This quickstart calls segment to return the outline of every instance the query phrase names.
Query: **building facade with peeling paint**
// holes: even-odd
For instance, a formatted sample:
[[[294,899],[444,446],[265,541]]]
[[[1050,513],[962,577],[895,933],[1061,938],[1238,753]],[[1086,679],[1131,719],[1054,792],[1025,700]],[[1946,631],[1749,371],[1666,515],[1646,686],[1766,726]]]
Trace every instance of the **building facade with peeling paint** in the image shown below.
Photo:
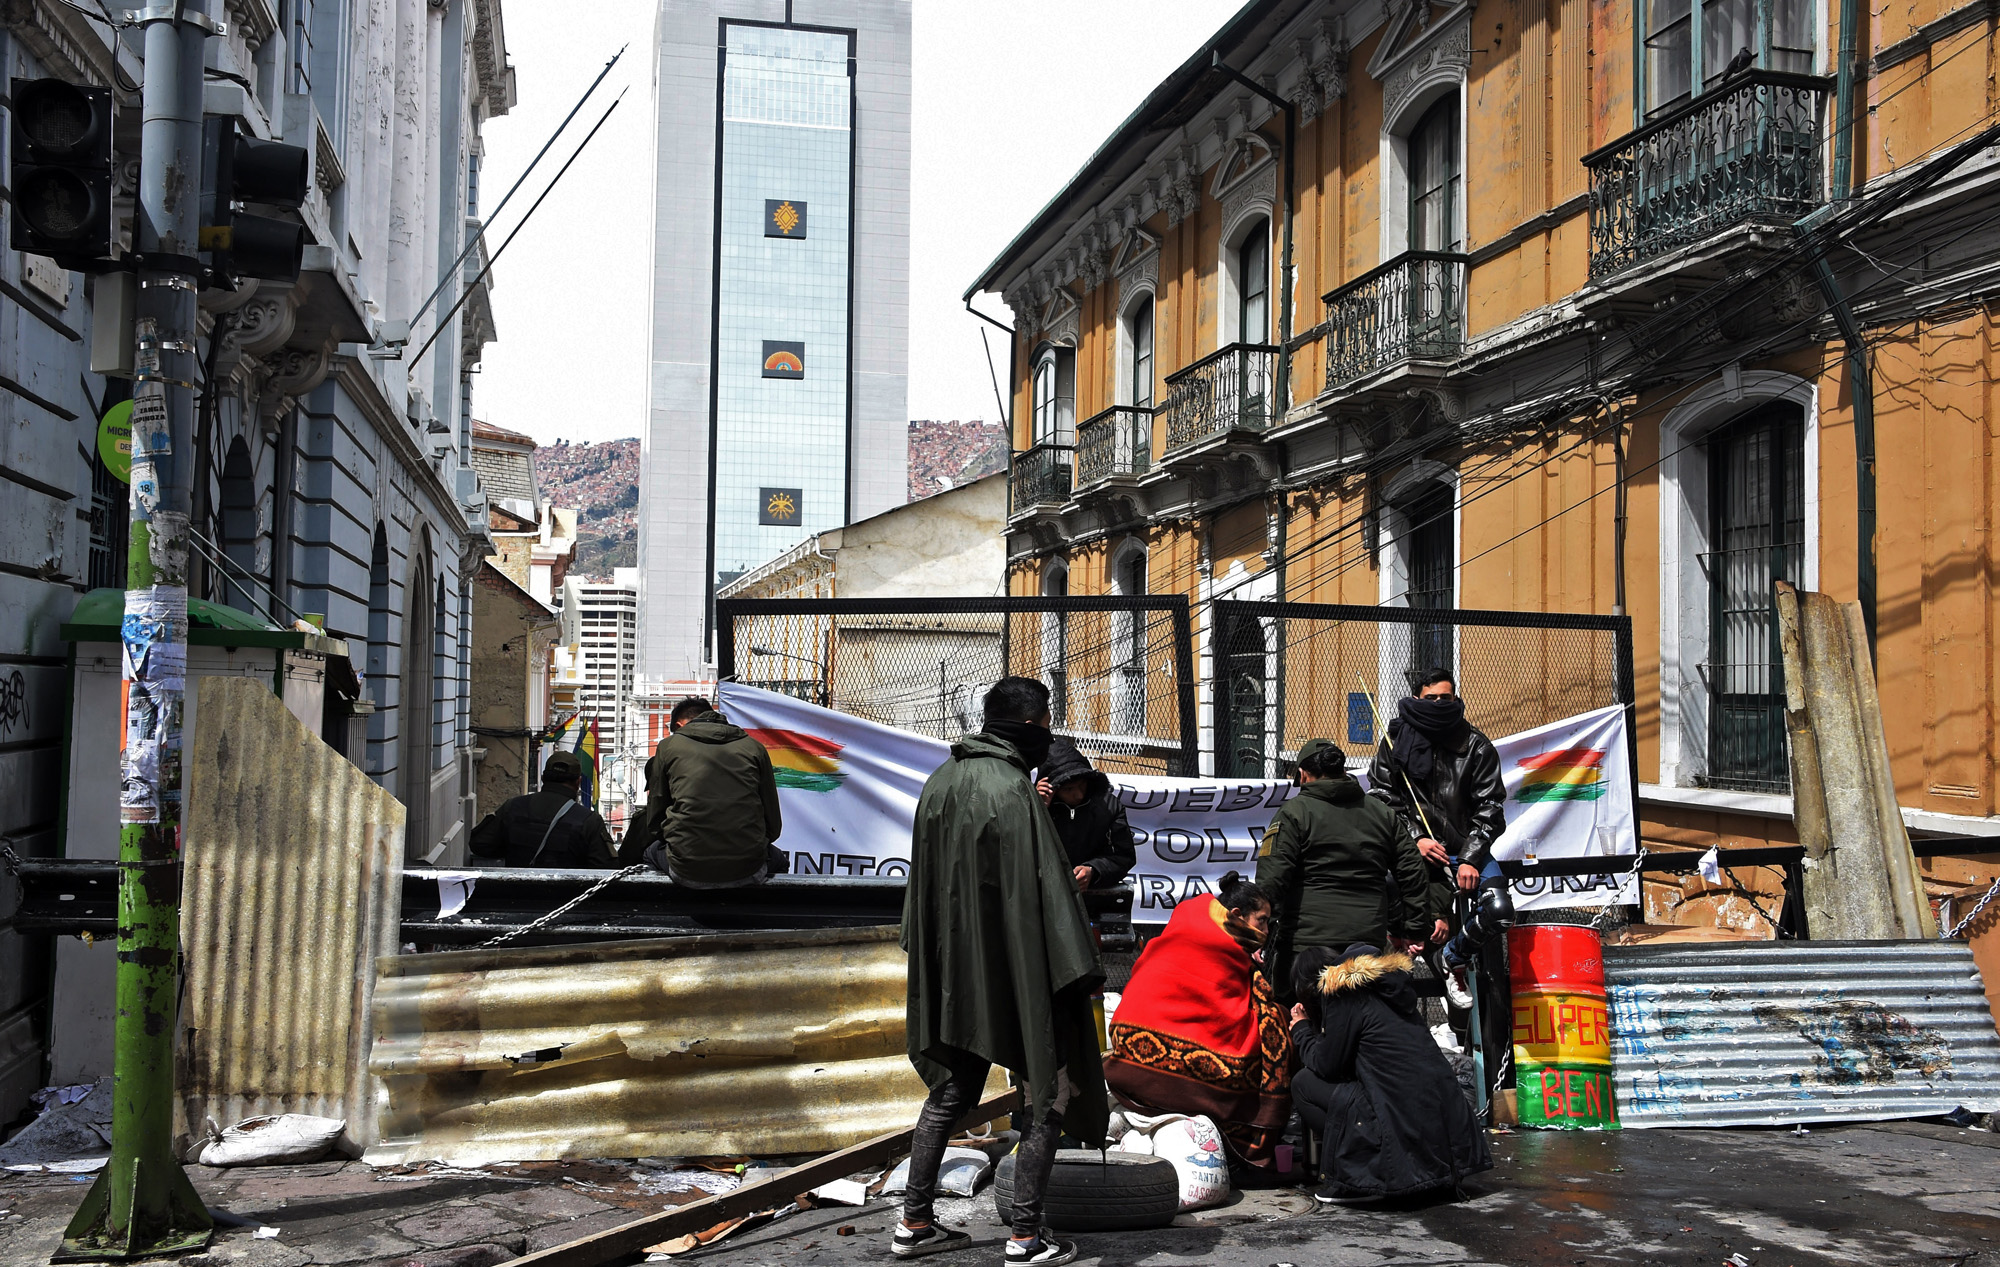
[[[1013,449],[1008,527],[1009,591],[1017,595],[1184,594],[1195,604],[1204,763],[1217,774],[1276,774],[1307,736],[1299,686],[1312,649],[1272,646],[1273,628],[1216,629],[1212,598],[1631,616],[1644,844],[1651,846],[1793,840],[1772,583],[1779,579],[1867,604],[1897,792],[1912,831],[1980,842],[2000,832],[1994,749],[1993,431],[2000,157],[1993,148],[1995,17],[1983,4],[1919,0],[1882,9],[1755,0],[1689,6],[1668,0],[1254,0],[1164,81],[970,288],[1012,313]],[[1711,916],[1769,932],[1747,904],[1688,889]],[[1866,22],[1841,66],[1841,14]]]
[[[210,0],[228,34],[208,42],[205,113],[234,116],[242,133],[307,149],[313,186],[299,215],[308,243],[299,280],[203,291],[199,351],[214,386],[198,413],[192,596],[252,611],[284,627],[309,614],[353,648],[364,685],[349,710],[368,719],[345,755],[408,806],[408,856],[458,858],[474,807],[465,691],[473,570],[490,550],[484,496],[469,462],[469,376],[495,332],[483,282],[420,362],[414,356],[486,261],[482,245],[455,271],[461,249],[480,238],[477,170],[481,127],[515,98],[498,1]],[[97,459],[97,418],[130,393],[127,380],[91,373],[95,280],[8,250],[0,258],[0,467],[8,493],[0,542],[0,839],[22,856],[114,856],[118,844],[65,831],[68,648],[58,631],[84,592],[124,588],[126,490]],[[128,235],[143,69],[137,27],[113,34],[77,6],[34,0],[5,8],[0,60],[11,77],[54,77],[113,89],[121,215]],[[0,930],[0,1119],[11,1118],[46,1074],[50,945]],[[422,300],[449,275],[436,304],[413,322]]]

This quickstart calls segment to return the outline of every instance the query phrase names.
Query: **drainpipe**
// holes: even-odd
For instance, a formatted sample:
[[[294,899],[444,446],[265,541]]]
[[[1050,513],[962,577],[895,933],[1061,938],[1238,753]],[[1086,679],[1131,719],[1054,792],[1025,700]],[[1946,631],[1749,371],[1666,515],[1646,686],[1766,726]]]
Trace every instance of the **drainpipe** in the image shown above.
[[[974,308],[969,294],[963,298],[966,311],[1005,332],[1009,337],[1009,371],[1008,392],[1012,392],[1016,385],[1018,346],[1017,333],[1015,329]],[[1002,422],[1006,426],[1010,452],[1014,441],[1011,405],[1007,399],[1001,399],[996,391],[996,402],[1002,414]]]
[[[1800,220],[1797,227],[1811,239],[1811,261],[1814,275],[1844,344],[1849,370],[1856,464],[1857,600],[1861,608],[1871,664],[1875,662],[1878,631],[1878,609],[1876,445],[1872,367],[1860,326],[1836,278],[1816,229],[1837,206],[1853,197],[1855,186],[1853,167],[1854,95],[1861,9],[1861,0],[1841,0],[1839,18],[1840,35],[1836,69],[1835,133],[1833,140],[1832,201]]]
[[[1277,380],[1276,420],[1282,420],[1289,407],[1293,293],[1296,112],[1293,104],[1237,70],[1225,65],[1218,51],[1212,54],[1212,66],[1269,102],[1283,116],[1283,198],[1285,214],[1282,249]]]

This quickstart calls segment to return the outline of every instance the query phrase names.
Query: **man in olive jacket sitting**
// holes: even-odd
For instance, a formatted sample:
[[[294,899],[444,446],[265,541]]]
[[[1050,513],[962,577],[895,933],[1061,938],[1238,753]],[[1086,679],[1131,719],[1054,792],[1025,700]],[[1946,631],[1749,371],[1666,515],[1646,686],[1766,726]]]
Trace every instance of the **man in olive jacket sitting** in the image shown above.
[[[1386,946],[1391,933],[1411,941],[1442,940],[1448,930],[1431,906],[1423,859],[1388,807],[1370,797],[1346,771],[1344,753],[1330,740],[1315,738],[1302,745],[1298,765],[1299,794],[1278,810],[1260,848],[1256,882],[1276,901],[1271,980],[1279,990],[1289,989],[1293,956],[1310,947],[1340,948],[1359,942]]]
[[[648,813],[657,823],[657,839],[645,848],[644,861],[687,888],[726,888],[761,883],[785,868],[784,854],[772,847],[782,828],[773,764],[765,747],[711,708],[682,725],[660,744],[649,764]]]

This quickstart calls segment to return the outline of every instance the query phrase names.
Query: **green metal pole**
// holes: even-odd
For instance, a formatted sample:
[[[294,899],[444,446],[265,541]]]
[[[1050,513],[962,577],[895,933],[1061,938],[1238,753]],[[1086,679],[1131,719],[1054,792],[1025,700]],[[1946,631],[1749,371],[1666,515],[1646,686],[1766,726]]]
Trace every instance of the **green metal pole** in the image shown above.
[[[140,284],[135,361],[128,578],[121,634],[127,709],[122,775],[112,1154],[68,1226],[54,1261],[130,1260],[190,1251],[208,1244],[213,1224],[173,1151],[174,1057],[180,963],[179,920],[189,518],[192,505],[195,299],[205,24],[199,0],[147,9],[141,160],[134,233]]]

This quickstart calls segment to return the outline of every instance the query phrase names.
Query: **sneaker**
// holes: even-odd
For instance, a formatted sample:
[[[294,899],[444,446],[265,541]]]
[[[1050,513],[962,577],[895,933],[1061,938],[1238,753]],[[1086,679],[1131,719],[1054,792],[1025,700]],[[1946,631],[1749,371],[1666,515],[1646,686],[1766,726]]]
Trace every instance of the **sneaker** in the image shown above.
[[[1332,1182],[1328,1182],[1316,1192],[1314,1198],[1317,1203],[1323,1206],[1364,1207],[1379,1203],[1383,1198],[1376,1195],[1363,1194],[1359,1195],[1349,1194],[1335,1186]]]
[[[972,1239],[968,1233],[948,1228],[935,1223],[921,1230],[911,1230],[899,1222],[893,1236],[891,1250],[894,1255],[901,1257],[914,1257],[950,1251],[968,1246]]]
[[[1033,1264],[1049,1267],[1074,1261],[1079,1251],[1075,1242],[1054,1239],[1045,1232],[1032,1247],[1025,1248],[1010,1238],[1004,1251],[1004,1262],[1011,1264]]]

